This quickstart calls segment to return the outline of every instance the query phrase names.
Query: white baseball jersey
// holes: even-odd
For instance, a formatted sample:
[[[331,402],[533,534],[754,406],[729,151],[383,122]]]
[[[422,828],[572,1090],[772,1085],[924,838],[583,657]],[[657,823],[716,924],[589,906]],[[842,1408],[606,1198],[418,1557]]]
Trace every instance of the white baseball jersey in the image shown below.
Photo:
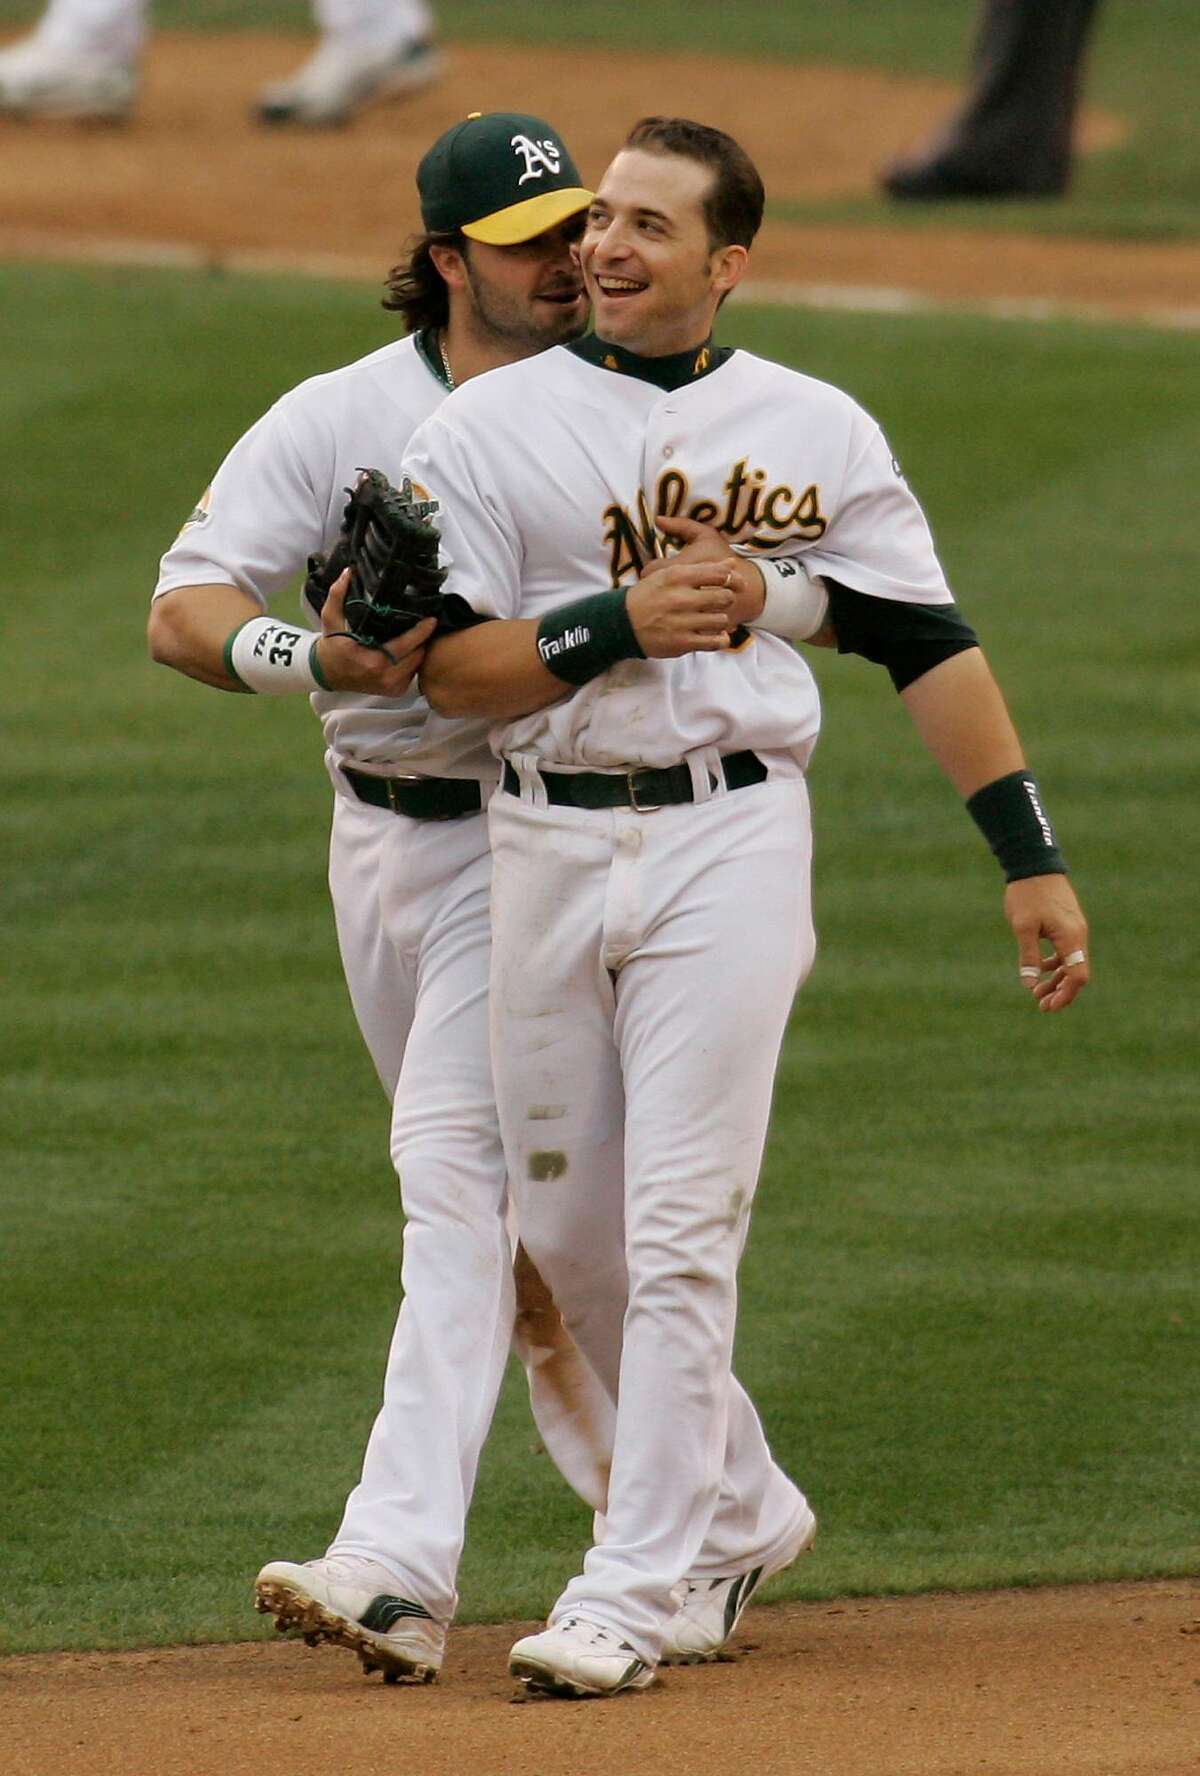
[[[330,549],[339,534],[346,493],[361,467],[379,468],[398,482],[401,458],[413,430],[446,398],[446,389],[418,348],[415,336],[392,343],[354,363],[306,381],[282,397],[233,447],[189,521],[162,560],[155,596],[186,585],[231,584],[265,604],[301,571],[309,554]],[[319,691],[311,695],[334,763],[385,775],[394,773],[494,779],[495,765],[487,746],[487,724],[438,718],[415,689],[397,700],[356,693]]]
[[[861,592],[916,603],[952,602],[925,520],[877,424],[849,396],[834,387],[743,351],[719,354],[717,366],[670,390],[628,372],[629,356],[587,340],[487,374],[454,393],[414,435],[404,467],[437,500],[450,587],[488,615],[536,617],[576,596],[631,582],[658,549],[655,515],[682,515],[713,523],[748,554],[800,557],[810,573],[828,575]],[[664,767],[703,747],[748,748],[804,765],[818,730],[819,705],[813,676],[790,644],[761,631],[735,651],[623,662],[550,707],[494,730],[496,750],[578,768]]]

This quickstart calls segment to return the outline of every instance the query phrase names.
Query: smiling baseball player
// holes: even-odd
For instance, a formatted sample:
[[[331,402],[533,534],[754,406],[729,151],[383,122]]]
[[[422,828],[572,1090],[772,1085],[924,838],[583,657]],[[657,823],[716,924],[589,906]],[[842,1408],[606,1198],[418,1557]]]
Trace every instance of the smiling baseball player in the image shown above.
[[[524,1238],[589,1362],[620,1403],[605,1536],[555,1603],[547,1629],[515,1645],[510,1669],[534,1687],[582,1696],[644,1687],[679,1627],[667,1628],[681,1594],[698,1644],[715,1645],[778,1550],[779,1526],[764,1503],[754,1564],[722,1567],[711,1558],[727,1444],[755,1436],[759,1486],[771,1471],[751,1407],[730,1379],[737,1273],[767,1127],[774,1070],[793,996],[813,961],[806,771],[820,722],[815,682],[790,642],[811,635],[885,664],[927,745],[981,823],[1010,877],[1006,906],[1044,1010],[1065,1007],[1086,979],[1083,920],[1008,716],[974,636],[952,602],[923,516],[876,423],[840,390],[711,340],[715,312],[742,275],[762,211],[762,182],[742,150],[722,133],[681,120],[646,119],[601,181],[579,250],[597,334],[479,380],[451,398],[415,435],[404,466],[438,501],[448,585],[492,621],[432,644],[421,681],[436,710],[491,715],[503,778],[489,809],[493,849],[492,1052],[503,1134]],[[720,529],[740,554],[642,573],[662,551],[661,530],[698,538],[701,526]],[[704,583],[708,602],[683,614],[669,605]]]

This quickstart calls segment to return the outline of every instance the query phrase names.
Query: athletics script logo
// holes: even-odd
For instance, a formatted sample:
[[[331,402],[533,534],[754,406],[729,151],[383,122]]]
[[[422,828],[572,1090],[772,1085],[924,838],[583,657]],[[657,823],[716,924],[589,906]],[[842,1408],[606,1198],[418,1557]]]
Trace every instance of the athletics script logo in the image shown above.
[[[551,138],[535,142],[522,133],[511,138],[511,145],[525,163],[525,170],[518,181],[518,187],[528,180],[542,177],[546,171],[556,176],[560,170],[562,151],[559,144]]]
[[[815,482],[802,489],[781,482],[773,485],[767,471],[743,457],[731,467],[719,498],[695,497],[687,476],[676,468],[662,471],[650,496],[643,488],[628,508],[615,501],[604,510],[604,540],[609,545],[611,578],[614,586],[630,575],[636,576],[649,561],[665,553],[656,518],[684,516],[714,527],[747,549],[765,552],[786,541],[817,542],[829,527],[821,506],[821,491]]]

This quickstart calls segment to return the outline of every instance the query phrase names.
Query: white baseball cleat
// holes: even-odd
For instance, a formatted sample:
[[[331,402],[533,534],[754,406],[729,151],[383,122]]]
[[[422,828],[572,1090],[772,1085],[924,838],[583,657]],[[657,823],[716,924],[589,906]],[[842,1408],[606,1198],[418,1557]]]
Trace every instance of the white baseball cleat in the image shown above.
[[[801,1526],[798,1538],[777,1561],[757,1565],[730,1576],[685,1578],[674,1590],[680,1606],[668,1625],[660,1662],[665,1665],[699,1664],[717,1659],[732,1635],[745,1608],[759,1585],[791,1564],[800,1554],[812,1548],[818,1524],[810,1510]]]
[[[255,116],[264,124],[330,127],[346,123],[353,113],[370,102],[404,96],[431,84],[441,73],[441,58],[436,46],[426,40],[386,46],[349,43],[333,37],[322,42],[294,76],[269,85],[259,96]]]
[[[627,1690],[644,1689],[654,1681],[654,1671],[616,1631],[578,1617],[567,1617],[537,1634],[520,1639],[511,1650],[508,1670],[533,1692],[577,1698],[608,1696]]]
[[[384,1570],[368,1561],[337,1555],[304,1563],[272,1562],[262,1568],[254,1585],[256,1610],[273,1616],[278,1631],[301,1635],[310,1646],[325,1641],[356,1651],[366,1674],[380,1670],[386,1683],[408,1678],[428,1683],[435,1680],[443,1660],[445,1633],[420,1604],[395,1594],[394,1582]]]
[[[128,115],[136,98],[137,80],[133,66],[50,45],[35,34],[0,52],[0,114],[28,117],[36,116],[83,120],[120,121]]]

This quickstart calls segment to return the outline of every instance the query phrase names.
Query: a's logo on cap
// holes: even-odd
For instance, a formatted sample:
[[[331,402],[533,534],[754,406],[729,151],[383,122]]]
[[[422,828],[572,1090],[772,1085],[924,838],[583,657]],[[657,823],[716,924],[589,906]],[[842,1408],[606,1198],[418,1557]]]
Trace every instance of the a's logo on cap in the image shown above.
[[[518,187],[530,179],[541,178],[546,171],[556,176],[560,170],[562,149],[559,144],[550,138],[535,142],[522,133],[511,138],[511,145],[516,153],[524,160],[525,170],[518,181]]]

